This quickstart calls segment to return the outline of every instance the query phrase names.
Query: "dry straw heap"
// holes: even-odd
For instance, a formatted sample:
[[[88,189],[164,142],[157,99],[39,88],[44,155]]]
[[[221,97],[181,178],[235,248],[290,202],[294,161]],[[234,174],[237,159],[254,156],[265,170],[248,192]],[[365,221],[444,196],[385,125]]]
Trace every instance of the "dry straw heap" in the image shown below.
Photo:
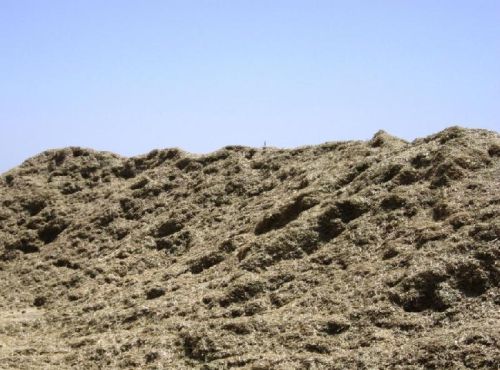
[[[207,155],[193,156],[176,149],[156,150],[146,155],[130,158],[75,147],[44,152],[0,177],[0,368],[45,369],[84,368],[216,369],[233,368],[251,369],[494,368],[500,365],[499,337],[500,171],[500,134],[491,131],[454,128],[409,143],[379,131],[371,141],[335,142],[295,149],[228,147]]]

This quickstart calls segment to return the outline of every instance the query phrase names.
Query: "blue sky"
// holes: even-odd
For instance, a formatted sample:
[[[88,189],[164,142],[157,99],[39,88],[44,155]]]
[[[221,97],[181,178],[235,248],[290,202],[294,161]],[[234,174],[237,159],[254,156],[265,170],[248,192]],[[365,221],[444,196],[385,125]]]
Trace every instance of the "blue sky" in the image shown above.
[[[433,133],[451,125],[500,130],[500,0],[358,1],[204,0],[190,1],[1,0],[0,9],[0,173],[45,149],[75,145],[133,155],[147,152],[152,149],[176,146],[196,153],[209,152],[229,144],[261,146],[265,140],[270,146],[289,147],[346,139],[367,139],[380,128],[407,140]]]

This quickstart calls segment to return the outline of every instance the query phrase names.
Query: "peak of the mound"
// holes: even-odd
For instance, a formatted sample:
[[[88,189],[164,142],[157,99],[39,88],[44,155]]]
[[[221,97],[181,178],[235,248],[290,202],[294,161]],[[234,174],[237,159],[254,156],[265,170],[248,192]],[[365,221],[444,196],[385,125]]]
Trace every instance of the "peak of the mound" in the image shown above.
[[[402,147],[408,144],[406,141],[396,137],[389,134],[385,131],[381,130],[377,132],[369,142],[369,143],[372,147],[389,146],[393,147],[394,148]]]
[[[100,151],[88,148],[71,146],[64,148],[47,150],[26,160],[17,168],[12,169],[4,174],[19,171],[29,174],[31,169],[35,168],[35,171],[42,171],[54,165],[59,166],[65,162],[73,167],[92,162],[99,162],[101,167],[115,165],[121,162],[126,162],[131,165],[137,164],[143,169],[148,166],[155,167],[167,160],[186,158],[197,159],[206,162],[219,160],[223,157],[227,157],[232,153],[248,153],[245,155],[252,155],[257,152],[262,151],[266,153],[283,152],[298,153],[309,150],[319,150],[342,144],[347,145],[358,143],[360,141],[343,141],[341,142],[327,142],[323,144],[289,149],[282,149],[270,147],[262,148],[255,148],[237,145],[229,145],[213,152],[202,154],[195,154],[176,148],[153,149],[148,153],[135,156],[127,157],[107,151]],[[427,137],[417,139],[413,142],[438,142],[442,144],[449,140],[457,139],[466,140],[474,140],[478,137],[485,136],[497,136],[496,132],[479,129],[470,129],[457,126],[453,126]],[[366,144],[372,147],[386,146],[395,149],[407,146],[408,142],[390,134],[383,130],[378,130]]]
[[[0,260],[0,357],[6,367],[201,368],[414,368],[495,367],[499,360],[498,336],[500,208],[500,136],[495,132],[454,127],[410,143],[380,131],[369,141],[334,142],[292,149],[229,147],[204,155],[194,155],[175,148],[158,150],[130,158],[76,147],[46,151],[3,175],[0,184]]]

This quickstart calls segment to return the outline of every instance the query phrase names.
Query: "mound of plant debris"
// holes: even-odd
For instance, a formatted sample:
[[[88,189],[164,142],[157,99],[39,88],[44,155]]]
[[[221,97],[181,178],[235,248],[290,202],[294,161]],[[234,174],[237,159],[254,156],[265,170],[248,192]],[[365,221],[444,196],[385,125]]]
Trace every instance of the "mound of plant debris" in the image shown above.
[[[190,369],[375,369],[499,368],[500,361],[499,258],[500,248],[500,135],[495,132],[454,127],[409,143],[380,131],[369,141],[333,142],[295,149],[255,148],[229,146],[207,155],[195,156],[176,149],[155,150],[145,155],[131,158],[75,147],[44,152],[0,177],[0,368],[45,369],[83,368],[88,369]]]

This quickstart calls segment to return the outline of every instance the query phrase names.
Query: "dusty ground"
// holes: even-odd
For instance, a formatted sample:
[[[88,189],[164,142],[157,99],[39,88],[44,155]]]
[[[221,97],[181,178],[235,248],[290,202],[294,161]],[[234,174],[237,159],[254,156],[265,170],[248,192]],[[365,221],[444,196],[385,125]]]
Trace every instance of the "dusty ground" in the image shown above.
[[[228,147],[204,156],[193,156],[176,149],[158,150],[131,159],[80,148],[47,151],[0,177],[0,368],[41,369],[83,368],[218,369],[379,369],[499,368],[500,360],[499,268],[500,240],[500,134],[491,131],[455,128],[409,143],[380,132],[369,142],[336,142],[290,150]]]

